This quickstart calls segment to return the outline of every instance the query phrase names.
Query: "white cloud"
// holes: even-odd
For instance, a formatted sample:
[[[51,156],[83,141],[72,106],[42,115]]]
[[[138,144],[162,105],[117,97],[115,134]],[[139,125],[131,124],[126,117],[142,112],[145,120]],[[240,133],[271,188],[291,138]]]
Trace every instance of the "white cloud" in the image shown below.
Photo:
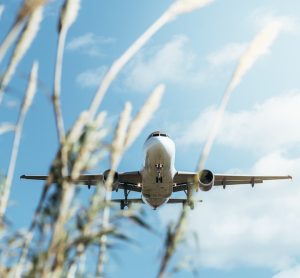
[[[299,265],[297,266],[296,266],[286,270],[284,270],[273,276],[273,278],[299,278],[300,276],[300,265]]]
[[[77,37],[73,39],[67,44],[66,49],[72,51],[81,51],[86,54],[90,56],[103,56],[103,53],[101,47],[105,44],[110,44],[116,41],[114,40],[116,39],[99,36],[98,36],[92,33],[88,33],[81,36]]]
[[[128,67],[126,74],[126,84],[130,89],[138,91],[149,91],[156,85],[161,82],[166,82],[170,84],[183,84],[186,86],[202,83],[204,76],[200,69],[196,67],[195,62],[196,54],[186,49],[188,38],[182,35],[173,37],[173,39],[164,45],[148,52],[144,51],[134,59]]]
[[[18,106],[19,104],[20,106],[20,101],[16,99],[12,99],[10,100],[6,100],[4,101],[4,105],[8,108],[14,108]]]
[[[95,69],[93,69],[87,70],[81,73],[77,76],[76,81],[79,86],[83,88],[93,88],[98,86],[102,80],[104,76],[107,71],[107,67],[106,66],[102,66]]]
[[[240,58],[241,55],[245,50],[248,44],[244,43],[229,43],[217,51],[212,53],[207,56],[207,59],[210,65],[214,67],[219,66],[225,65],[231,62],[236,61]]]
[[[196,52],[188,48],[188,38],[184,35],[179,35],[173,37],[169,42],[156,48],[152,47],[142,51],[129,65],[126,72],[125,83],[130,89],[137,91],[149,91],[156,85],[161,82],[174,85],[181,85],[200,88],[198,87],[211,76],[215,77],[216,69],[229,63],[237,61],[247,46],[249,42],[231,42],[225,45],[218,50],[211,53],[206,56],[207,64],[203,68],[199,66],[199,61]],[[251,17],[251,25],[255,24],[257,29],[261,29],[266,23],[277,22],[284,31],[294,31],[299,25],[296,18],[291,16],[278,16],[271,12],[263,10],[255,13]],[[267,53],[271,52],[268,49]]]
[[[296,33],[300,31],[299,26],[299,21],[298,17],[291,15],[278,15],[276,11],[267,9],[258,9],[252,13],[249,18],[252,25],[253,24],[258,29],[260,29],[268,23],[274,21],[275,21],[279,22],[282,26],[283,30],[290,32],[296,32]]]
[[[189,231],[195,232],[199,240],[199,250],[194,250],[194,255],[200,266],[224,269],[243,266],[260,267],[267,267],[275,271],[285,270],[296,264],[300,254],[300,239],[299,235],[300,225],[299,213],[300,209],[300,189],[298,185],[300,181],[300,158],[288,159],[280,152],[268,154],[256,163],[250,173],[279,174],[291,173],[294,177],[294,182],[287,181],[271,182],[257,185],[253,189],[249,186],[233,186],[224,190],[218,187],[207,193],[201,192],[200,196],[204,201],[193,211],[189,214],[188,225]],[[164,221],[170,220],[170,215],[174,215],[174,207],[167,206],[161,210],[161,215]]]
[[[299,169],[300,165],[300,158],[293,159],[289,159],[285,158],[282,152],[278,151],[274,151],[265,156],[258,161],[257,161],[252,170],[253,173],[260,174],[262,175],[268,173],[266,174],[271,174],[275,175],[277,173],[283,174],[287,175],[290,171],[294,172],[294,175],[296,175],[296,180],[298,181],[300,180],[300,176],[298,172],[294,169]]]
[[[298,128],[300,120],[300,115],[299,111],[300,103],[300,91],[296,91],[273,97],[258,105],[248,110],[233,112],[226,112],[216,140],[218,143],[230,146],[236,148],[264,151],[273,150],[280,148],[290,148],[300,143],[300,129]],[[216,112],[216,108],[211,106],[199,114],[199,115],[182,134],[184,134],[178,141],[184,144],[198,144],[203,142],[206,138],[214,116]]]

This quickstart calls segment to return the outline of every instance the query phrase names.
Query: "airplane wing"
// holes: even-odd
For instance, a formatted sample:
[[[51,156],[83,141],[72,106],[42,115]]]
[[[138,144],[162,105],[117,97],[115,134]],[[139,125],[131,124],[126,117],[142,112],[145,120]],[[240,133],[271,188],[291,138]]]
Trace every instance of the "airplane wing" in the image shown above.
[[[281,176],[272,176],[250,175],[241,175],[219,174],[214,174],[214,186],[222,186],[225,190],[226,186],[234,185],[239,185],[248,184],[253,187],[255,184],[259,184],[265,181],[274,180],[279,180],[292,179],[291,175]],[[182,191],[187,190],[189,186],[193,184],[194,178],[196,174],[195,172],[177,172],[174,178],[173,192]]]
[[[255,184],[262,183],[265,181],[276,180],[280,180],[291,179],[293,178],[289,175],[283,176],[259,176],[252,175],[254,176],[242,175],[222,175],[218,174],[220,175],[215,175],[215,181],[214,185],[217,186],[223,186],[224,189],[227,185],[232,185],[249,184],[253,187]]]
[[[133,172],[128,172],[118,173],[118,189],[126,189],[130,191],[142,192],[141,191],[141,185],[140,185],[142,181],[141,176],[139,171],[135,171]],[[98,183],[103,182],[103,174],[88,174],[84,175],[80,175],[77,181],[73,182],[76,183],[80,183],[88,186],[88,187],[97,185]],[[22,179],[37,180],[47,180],[49,176],[45,175],[23,175],[19,177]]]

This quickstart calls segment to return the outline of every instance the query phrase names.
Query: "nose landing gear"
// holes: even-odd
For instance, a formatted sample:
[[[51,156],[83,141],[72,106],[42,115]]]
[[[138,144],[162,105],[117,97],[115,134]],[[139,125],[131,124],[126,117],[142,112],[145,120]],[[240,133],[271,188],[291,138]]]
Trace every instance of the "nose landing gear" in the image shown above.
[[[156,179],[156,183],[162,183],[163,182],[162,177],[163,176],[157,176]]]
[[[155,167],[157,171],[156,182],[157,183],[162,183],[163,181],[162,174],[161,176],[161,171],[163,167],[163,164],[159,163],[160,164],[155,164]]]

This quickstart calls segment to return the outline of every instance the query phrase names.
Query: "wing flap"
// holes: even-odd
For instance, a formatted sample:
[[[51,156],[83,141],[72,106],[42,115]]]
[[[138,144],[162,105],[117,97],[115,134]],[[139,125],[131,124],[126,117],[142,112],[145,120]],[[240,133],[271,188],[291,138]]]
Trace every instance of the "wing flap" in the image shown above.
[[[186,172],[180,171],[182,172],[177,172],[174,177],[173,182],[176,184],[182,184],[193,183],[195,175],[198,173],[194,172]]]
[[[119,173],[119,181],[120,183],[129,184],[141,184],[142,182],[142,177],[139,171],[135,171],[131,172],[127,172]]]

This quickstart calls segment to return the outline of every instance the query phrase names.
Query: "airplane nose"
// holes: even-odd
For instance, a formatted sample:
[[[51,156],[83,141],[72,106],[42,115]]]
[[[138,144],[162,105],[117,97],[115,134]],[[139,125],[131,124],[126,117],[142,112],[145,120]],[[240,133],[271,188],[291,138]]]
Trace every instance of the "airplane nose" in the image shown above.
[[[171,146],[167,143],[166,145],[165,138],[157,137],[156,138],[152,138],[150,145],[150,147],[156,150],[164,151],[168,151],[168,150],[170,147]]]

